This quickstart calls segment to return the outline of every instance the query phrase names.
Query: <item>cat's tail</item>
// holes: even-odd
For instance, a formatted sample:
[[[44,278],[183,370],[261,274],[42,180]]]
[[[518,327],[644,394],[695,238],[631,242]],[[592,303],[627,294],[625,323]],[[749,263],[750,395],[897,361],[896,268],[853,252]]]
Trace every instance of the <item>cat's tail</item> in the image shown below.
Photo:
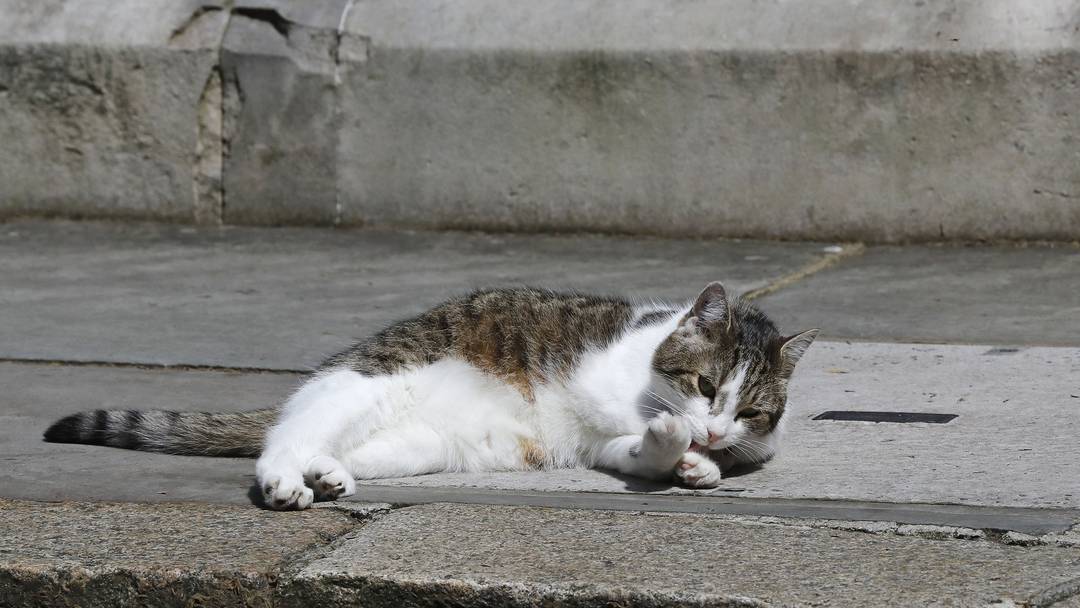
[[[138,411],[134,410],[101,410],[82,412],[65,417],[51,425],[44,433],[44,439],[49,442],[91,444],[146,451],[188,455],[255,457],[260,453],[266,433],[277,419],[279,411],[276,407],[235,413],[182,412],[159,410]]]

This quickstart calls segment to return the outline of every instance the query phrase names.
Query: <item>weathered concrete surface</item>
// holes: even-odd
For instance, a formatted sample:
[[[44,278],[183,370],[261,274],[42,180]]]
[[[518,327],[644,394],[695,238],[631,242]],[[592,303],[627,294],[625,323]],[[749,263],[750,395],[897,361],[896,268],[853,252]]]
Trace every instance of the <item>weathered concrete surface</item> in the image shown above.
[[[503,228],[595,229],[645,233],[885,240],[961,238],[1074,238],[1080,228],[1078,149],[1072,142],[1080,130],[1080,116],[1059,110],[1077,96],[1078,4],[1054,0],[1027,3],[959,1],[921,4],[824,2],[765,5],[755,1],[685,4],[644,0],[614,4],[601,1],[509,5],[495,0],[389,0],[357,3],[348,18],[343,46],[353,36],[363,41],[363,55],[343,67],[339,186],[343,222]]]
[[[859,258],[841,263],[758,300],[760,307],[792,327],[811,325],[823,328],[823,336],[829,339],[891,340],[942,343],[1080,345],[1080,248],[1074,246],[997,248],[936,246],[926,247],[870,247]]]
[[[366,606],[398,606],[405,596],[411,605],[435,606],[446,602],[514,606],[615,604],[641,606],[704,605],[713,606],[814,605],[846,606],[983,605],[1005,600],[1021,602],[1078,575],[1077,551],[1045,547],[1009,547],[986,541],[937,541],[908,537],[878,537],[861,532],[778,526],[753,526],[720,519],[672,515],[656,516],[527,508],[433,505],[399,510],[368,525],[286,581],[281,592],[287,604],[358,602]]]
[[[161,225],[48,222],[19,222],[0,225],[0,318],[0,357],[296,369],[308,369],[361,336],[375,332],[393,321],[422,311],[452,295],[480,286],[527,284],[683,300],[691,298],[710,280],[724,280],[734,292],[755,289],[822,258],[822,245],[724,241],[634,239],[587,236],[543,236],[286,229],[180,228]]]
[[[0,113],[0,215],[24,213],[270,224],[290,223],[618,231],[631,233],[871,240],[1017,238],[1075,239],[1080,230],[1080,114],[1067,110],[1079,92],[1080,7],[1075,0],[990,1],[761,3],[755,0],[697,2],[568,0],[529,4],[490,0],[246,1],[233,3],[167,2],[3,1],[0,5]]]
[[[997,355],[988,347],[821,343],[810,349],[791,388],[787,437],[783,453],[763,468],[728,478],[717,491],[697,493],[721,497],[830,499],[1048,508],[1080,508],[1080,400],[1075,378],[1080,377],[1080,350],[1057,348],[1033,348]],[[130,408],[163,407],[200,410],[239,409],[267,406],[285,397],[296,381],[293,376],[0,364],[0,386],[6,386],[5,402],[11,404],[0,420],[0,457],[11,463],[7,473],[0,473],[0,492],[3,496],[42,499],[207,500],[244,503],[253,480],[252,461],[165,456],[90,446],[41,443],[40,434],[53,420],[77,410],[105,407]],[[520,491],[645,492],[692,494],[689,490],[586,470],[523,473],[443,474],[377,482],[418,487],[459,487]],[[815,421],[810,418],[826,410],[910,411],[959,414],[948,424]],[[355,499],[371,500],[361,489]]]
[[[336,224],[339,214],[337,142],[341,113],[336,92],[340,21],[349,1],[337,0],[314,3],[266,0],[242,2],[230,21],[222,46],[221,65],[227,86],[224,90],[230,125],[226,133],[229,153],[224,160],[225,217],[229,222],[271,224]],[[273,13],[254,13],[249,10],[270,9]]]
[[[0,217],[27,214],[42,215],[114,217],[149,217],[192,222],[197,198],[195,185],[199,177],[200,117],[205,115],[220,45],[227,18],[225,11],[214,10],[215,2],[165,0],[98,2],[0,0]]]
[[[376,505],[350,514],[332,509],[282,513],[219,505],[179,504],[39,503],[0,500],[0,595],[5,606],[77,605],[90,606],[284,605],[432,606],[437,605],[562,606],[618,605],[622,606],[909,605],[986,605],[995,601],[1043,603],[1074,596],[1079,557],[1075,548],[1017,546],[965,536],[943,536],[941,540],[888,532],[861,521],[852,524],[510,507],[433,505],[388,511]]]
[[[323,546],[356,527],[358,521],[344,513],[320,509],[283,517],[273,513],[250,508],[185,503],[153,505],[93,503],[63,503],[55,504],[0,500],[0,602],[5,606],[180,606],[195,600],[204,605],[268,605],[282,568],[309,550]]]
[[[254,461],[246,459],[184,457],[70,444],[50,444],[42,441],[43,430],[62,414],[86,409],[109,408],[139,409],[160,408],[194,411],[229,411],[267,407],[279,402],[296,386],[297,377],[289,374],[244,374],[217,372],[148,371],[135,369],[9,364],[0,364],[0,386],[5,387],[0,412],[0,497],[42,500],[90,500],[154,502],[191,501],[251,504],[248,492],[254,485]]]

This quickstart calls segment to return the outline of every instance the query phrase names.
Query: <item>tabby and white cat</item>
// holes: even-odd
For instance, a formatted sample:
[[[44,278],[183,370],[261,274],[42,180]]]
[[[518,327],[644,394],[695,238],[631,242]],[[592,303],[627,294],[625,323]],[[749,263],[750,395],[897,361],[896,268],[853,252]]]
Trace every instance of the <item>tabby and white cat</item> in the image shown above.
[[[496,471],[574,467],[605,468],[648,479],[676,479],[693,488],[717,487],[723,471],[736,464],[765,462],[774,456],[781,434],[788,379],[818,330],[782,338],[769,318],[742,299],[729,300],[721,283],[711,283],[690,306],[639,305],[623,299],[525,288],[484,290],[450,300],[414,318],[398,323],[330,358],[281,407],[238,413],[196,413],[161,411],[94,411],[67,416],[45,431],[48,441],[86,443],[178,454],[257,456],[256,474],[267,505],[277,509],[305,509],[315,500],[330,500],[355,493],[355,480],[417,475],[445,471]]]

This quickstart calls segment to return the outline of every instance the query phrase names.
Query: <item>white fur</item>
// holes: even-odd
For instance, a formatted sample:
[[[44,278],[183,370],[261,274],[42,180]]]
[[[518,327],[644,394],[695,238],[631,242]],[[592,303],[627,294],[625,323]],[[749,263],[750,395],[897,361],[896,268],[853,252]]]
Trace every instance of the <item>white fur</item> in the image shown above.
[[[269,432],[263,453],[256,465],[257,478],[273,508],[306,508],[315,499],[332,499],[356,492],[353,480],[405,476],[444,471],[486,471],[526,469],[534,465],[525,458],[524,445],[538,446],[546,467],[600,467],[658,480],[676,475],[693,487],[712,487],[719,483],[719,469],[707,458],[688,450],[692,440],[704,444],[707,429],[727,429],[708,420],[708,404],[703,398],[686,401],[670,393],[666,383],[652,375],[651,360],[656,347],[673,331],[688,309],[675,314],[666,322],[633,330],[603,350],[585,353],[571,378],[554,377],[535,387],[531,402],[511,386],[461,360],[449,359],[389,376],[368,377],[347,369],[326,370],[310,380],[289,399],[276,426]],[[658,403],[674,404],[673,412],[655,414]]]

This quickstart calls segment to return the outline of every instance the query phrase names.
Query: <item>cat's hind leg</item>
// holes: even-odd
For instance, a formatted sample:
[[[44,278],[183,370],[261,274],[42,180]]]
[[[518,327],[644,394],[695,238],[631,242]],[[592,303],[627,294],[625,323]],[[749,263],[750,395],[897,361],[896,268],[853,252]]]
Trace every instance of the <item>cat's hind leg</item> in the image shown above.
[[[316,457],[308,463],[303,475],[305,484],[313,490],[315,499],[319,501],[329,501],[355,494],[356,490],[355,479],[341,462],[331,456],[323,455]]]
[[[306,509],[317,497],[329,499],[355,491],[355,486],[346,468],[333,458],[334,446],[345,432],[358,441],[390,416],[390,408],[384,397],[386,378],[365,376],[349,370],[335,370],[315,377],[298,390],[285,405],[278,423],[268,433],[263,452],[256,464],[256,476],[267,506],[276,509]]]
[[[342,456],[342,461],[355,479],[374,479],[412,476],[462,468],[451,462],[451,451],[444,437],[426,425],[409,425],[380,432],[361,445]]]

